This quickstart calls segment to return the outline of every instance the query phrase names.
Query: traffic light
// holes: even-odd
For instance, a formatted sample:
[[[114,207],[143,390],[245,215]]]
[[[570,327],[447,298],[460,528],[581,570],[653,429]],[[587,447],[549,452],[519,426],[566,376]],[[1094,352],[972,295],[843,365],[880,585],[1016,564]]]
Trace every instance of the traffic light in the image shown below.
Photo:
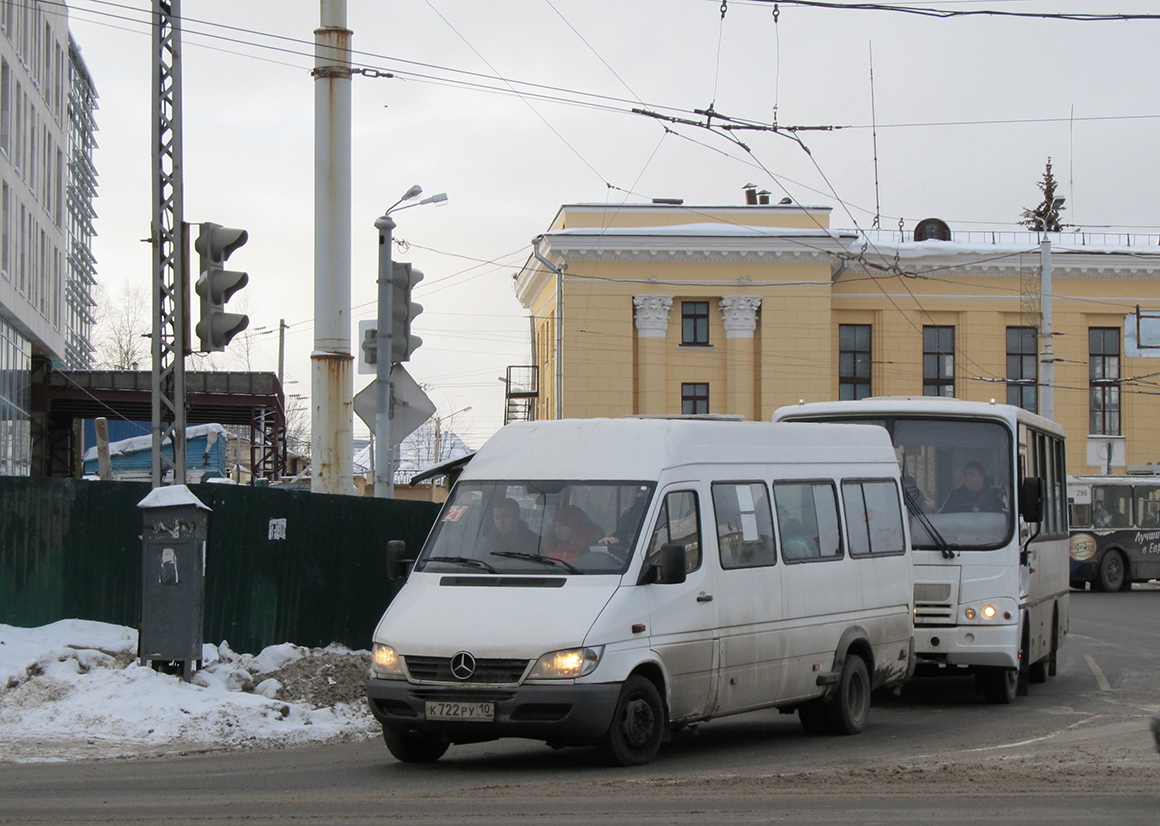
[[[200,225],[200,233],[194,245],[199,256],[200,274],[194,289],[200,298],[201,317],[195,329],[201,343],[201,352],[221,352],[234,336],[248,326],[248,315],[224,312],[224,306],[231,296],[248,283],[248,275],[244,272],[225,270],[224,264],[234,250],[246,243],[248,236],[246,230],[224,227],[212,222],[205,222]]]
[[[392,317],[391,360],[392,364],[408,361],[412,352],[422,344],[422,340],[411,332],[411,325],[414,318],[422,312],[422,306],[412,300],[411,292],[413,287],[423,280],[423,274],[409,263],[392,262]]]
[[[359,324],[359,334],[360,346],[358,362],[358,374],[377,374],[377,350],[378,346],[377,335],[377,319],[361,320]]]

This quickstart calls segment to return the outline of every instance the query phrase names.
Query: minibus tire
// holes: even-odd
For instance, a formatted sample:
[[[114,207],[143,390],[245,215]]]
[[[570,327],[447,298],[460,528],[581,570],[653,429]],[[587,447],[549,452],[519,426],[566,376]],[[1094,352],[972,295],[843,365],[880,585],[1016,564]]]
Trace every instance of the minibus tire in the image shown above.
[[[864,728],[869,715],[871,688],[868,669],[863,659],[855,654],[847,654],[840,677],[831,700],[825,707],[827,726],[831,733],[841,735],[852,735],[860,733]]]
[[[655,685],[647,678],[634,674],[625,681],[616,704],[614,715],[609,730],[599,743],[598,748],[603,758],[612,765],[621,766],[644,765],[651,761],[658,753],[665,729],[665,713],[663,701]]]
[[[428,763],[437,761],[448,750],[450,743],[442,738],[420,732],[393,732],[384,727],[383,734],[389,752],[399,761],[407,763]]]

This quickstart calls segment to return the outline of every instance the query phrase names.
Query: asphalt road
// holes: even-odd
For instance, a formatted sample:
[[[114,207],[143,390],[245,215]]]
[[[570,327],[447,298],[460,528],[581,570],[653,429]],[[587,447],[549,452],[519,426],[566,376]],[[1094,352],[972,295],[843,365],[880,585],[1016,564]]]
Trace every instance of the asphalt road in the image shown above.
[[[220,752],[151,759],[0,765],[0,824],[363,823],[770,823],[930,824],[934,823],[1155,824],[1160,821],[1160,762],[1147,725],[1160,703],[1160,588],[1139,586],[1128,594],[1072,594],[1071,633],[1060,652],[1059,674],[1007,707],[984,705],[969,679],[920,680],[875,704],[867,730],[857,737],[806,736],[795,717],[764,712],[712,722],[667,744],[654,764],[630,770],[602,767],[592,749],[551,750],[538,743],[510,741],[453,748],[439,763],[420,767],[394,762],[380,741],[256,752]]]

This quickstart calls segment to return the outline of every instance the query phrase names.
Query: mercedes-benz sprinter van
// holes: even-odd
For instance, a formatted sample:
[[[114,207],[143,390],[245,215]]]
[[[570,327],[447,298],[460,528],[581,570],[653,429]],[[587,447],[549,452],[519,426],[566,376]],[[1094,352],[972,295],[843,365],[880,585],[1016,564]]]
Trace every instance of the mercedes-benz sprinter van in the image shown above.
[[[643,764],[654,758],[667,732],[717,717],[773,707],[798,714],[807,731],[855,735],[866,725],[872,689],[902,683],[913,669],[913,582],[898,466],[888,434],[881,427],[677,419],[626,418],[515,423],[500,430],[476,453],[460,477],[423,548],[416,555],[391,542],[392,574],[407,580],[375,629],[368,701],[394,757],[407,762],[435,761],[452,745],[514,736],[558,746],[596,746],[613,765]]]

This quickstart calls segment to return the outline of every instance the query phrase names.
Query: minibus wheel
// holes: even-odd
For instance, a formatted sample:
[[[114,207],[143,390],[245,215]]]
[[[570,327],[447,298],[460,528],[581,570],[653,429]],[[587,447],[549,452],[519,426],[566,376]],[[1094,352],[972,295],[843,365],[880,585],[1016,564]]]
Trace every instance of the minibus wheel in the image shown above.
[[[632,675],[624,683],[617,702],[610,729],[598,745],[600,753],[611,764],[621,766],[642,765],[651,761],[658,753],[665,729],[665,715],[664,706],[656,686],[648,679],[639,675]]]
[[[864,660],[856,654],[848,654],[845,659],[835,694],[830,702],[824,707],[830,733],[844,735],[858,734],[863,730],[869,715],[871,687],[868,670]]]
[[[449,748],[449,742],[442,738],[420,732],[394,732],[384,727],[383,734],[389,752],[399,761],[409,763],[429,763],[438,760]]]

